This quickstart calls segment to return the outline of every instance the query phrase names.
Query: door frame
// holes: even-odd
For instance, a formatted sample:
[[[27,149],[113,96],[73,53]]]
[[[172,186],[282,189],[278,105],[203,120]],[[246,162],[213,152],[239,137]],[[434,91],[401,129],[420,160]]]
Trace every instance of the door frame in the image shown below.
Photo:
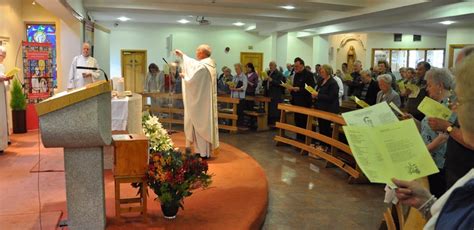
[[[243,58],[241,58],[245,55],[252,55],[256,54],[261,55],[262,59],[261,60],[261,67],[260,65],[261,70],[259,71],[264,71],[264,53],[262,52],[240,52],[240,62],[243,66],[245,69],[245,65],[248,63],[241,63],[243,62]],[[256,73],[260,76],[261,73]],[[255,67],[255,63],[251,63],[254,64]]]
[[[143,65],[143,69],[146,77],[147,72],[148,72],[147,68],[148,68],[147,54],[147,50],[129,49],[122,49],[120,50],[120,54],[121,72],[121,76],[125,81],[124,73],[123,56],[124,52],[130,52],[134,53],[137,52],[144,53],[145,55],[144,61],[145,65]]]

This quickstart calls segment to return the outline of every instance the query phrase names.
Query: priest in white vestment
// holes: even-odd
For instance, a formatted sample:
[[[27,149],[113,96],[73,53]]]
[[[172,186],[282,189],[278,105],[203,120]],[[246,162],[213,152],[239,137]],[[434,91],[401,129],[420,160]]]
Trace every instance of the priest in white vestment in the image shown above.
[[[79,69],[76,67],[93,67],[98,69],[99,67],[96,59],[90,56],[90,43],[84,43],[82,47],[82,54],[73,58],[70,70],[67,88],[68,90],[73,89],[80,88],[88,84],[95,82],[99,78],[100,74],[97,70],[91,70]]]
[[[5,59],[6,55],[6,51],[5,47],[1,46],[0,47],[0,153],[4,153],[2,152],[7,148],[8,144],[8,126],[7,121],[8,123],[7,108],[8,105],[7,100],[7,87],[10,79],[5,76],[5,68],[3,64],[3,60]]]
[[[216,66],[214,60],[210,58],[211,54],[211,48],[207,45],[200,45],[196,51],[196,59],[191,58],[179,50],[175,51],[176,55],[183,58],[182,89],[184,108],[184,127],[186,139],[186,148],[190,148],[192,142],[193,144],[195,153],[199,154],[203,158],[210,158],[212,154],[216,154],[219,146],[217,107],[217,79]]]

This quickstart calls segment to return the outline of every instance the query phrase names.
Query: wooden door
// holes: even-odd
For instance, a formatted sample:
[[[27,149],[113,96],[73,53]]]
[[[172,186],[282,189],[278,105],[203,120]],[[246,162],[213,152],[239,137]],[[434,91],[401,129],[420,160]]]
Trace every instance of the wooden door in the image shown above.
[[[121,59],[122,75],[124,79],[125,85],[125,89],[137,93],[142,93],[143,91],[144,82],[146,77],[147,71],[147,50],[121,50]]]
[[[244,68],[247,63],[252,63],[254,66],[256,71],[260,76],[263,69],[263,53],[251,52],[241,52],[240,57],[240,61]]]

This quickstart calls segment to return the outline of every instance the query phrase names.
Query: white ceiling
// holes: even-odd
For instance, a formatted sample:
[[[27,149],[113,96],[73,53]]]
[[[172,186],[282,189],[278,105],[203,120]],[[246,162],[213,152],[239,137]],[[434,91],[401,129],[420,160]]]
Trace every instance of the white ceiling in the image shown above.
[[[93,20],[106,23],[117,22],[117,17],[124,16],[130,18],[130,21],[120,23],[156,23],[179,24],[177,20],[184,19],[189,20],[191,25],[197,25],[196,16],[203,16],[211,22],[211,26],[229,26],[238,21],[245,23],[244,29],[251,25],[255,25],[258,32],[264,34],[269,34],[275,32],[313,30],[309,35],[320,34],[329,34],[359,31],[373,31],[404,32],[406,31],[387,31],[389,27],[398,30],[412,30],[417,31],[421,34],[426,33],[444,35],[447,27],[437,23],[440,21],[449,19],[456,20],[460,23],[472,22],[474,18],[474,0],[399,0],[395,1],[383,0],[244,0],[138,0],[134,1],[126,0],[83,0],[84,6]],[[295,10],[287,10],[280,7],[285,5],[295,5]]]

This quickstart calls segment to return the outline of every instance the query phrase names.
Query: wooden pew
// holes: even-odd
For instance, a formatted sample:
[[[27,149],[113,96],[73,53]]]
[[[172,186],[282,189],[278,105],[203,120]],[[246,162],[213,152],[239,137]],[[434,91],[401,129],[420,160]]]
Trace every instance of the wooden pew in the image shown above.
[[[245,100],[254,101],[257,106],[258,106],[258,110],[256,111],[244,111],[244,114],[249,116],[256,117],[257,121],[257,131],[264,131],[269,129],[268,124],[269,102],[270,104],[271,99],[267,97],[259,96],[246,96]],[[259,110],[263,111],[264,112],[259,112]]]
[[[157,113],[166,114],[169,116],[165,118],[160,118],[160,122],[164,123],[179,124],[184,124],[184,108],[174,108],[173,105],[171,107],[159,105],[157,106],[153,106],[147,105],[147,97],[163,99],[163,100],[182,101],[182,94],[156,93],[142,93],[143,107],[143,111],[149,111],[156,114]],[[239,99],[235,98],[231,98],[227,96],[217,96],[218,104],[225,104],[230,105],[230,110],[222,110],[218,112],[218,119],[231,120],[231,125],[227,125],[219,124],[219,129],[227,130],[233,133],[238,132],[237,123],[238,116],[237,113],[237,104],[239,103]],[[167,103],[170,104],[171,102]]]
[[[231,107],[228,109],[220,109],[218,114],[218,118],[221,119],[227,120],[231,120],[231,125],[227,125],[219,124],[219,128],[224,130],[228,130],[231,133],[235,133],[238,131],[237,124],[238,116],[237,111],[237,107],[240,101],[240,99],[236,98],[232,98],[226,95],[221,95],[217,97],[218,104],[219,106],[224,105],[224,107]]]
[[[282,143],[288,144],[294,146],[311,154],[324,159],[328,163],[333,164],[349,174],[349,182],[365,182],[366,178],[356,164],[349,146],[339,140],[340,131],[341,127],[345,125],[345,122],[340,115],[335,114],[314,109],[280,103],[277,108],[281,110],[281,117],[280,122],[277,122],[276,126],[279,130],[279,134],[274,137],[277,144]],[[321,118],[332,122],[333,126],[333,130],[332,137],[328,137],[317,132],[313,131],[313,120],[318,118]],[[301,128],[291,124],[288,124],[286,120],[286,113],[298,113],[307,115],[308,119],[306,128]],[[312,139],[315,139],[331,146],[330,152],[321,151],[310,144]],[[305,144],[289,138],[285,134],[286,130],[287,131],[300,134],[306,136]]]

